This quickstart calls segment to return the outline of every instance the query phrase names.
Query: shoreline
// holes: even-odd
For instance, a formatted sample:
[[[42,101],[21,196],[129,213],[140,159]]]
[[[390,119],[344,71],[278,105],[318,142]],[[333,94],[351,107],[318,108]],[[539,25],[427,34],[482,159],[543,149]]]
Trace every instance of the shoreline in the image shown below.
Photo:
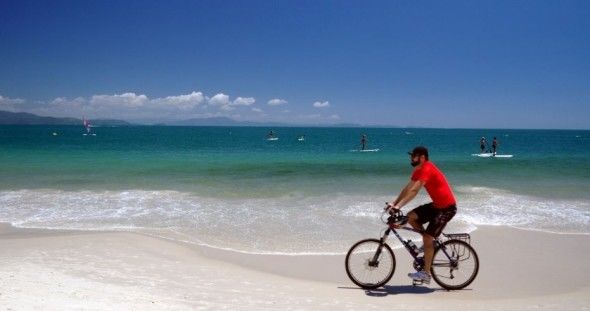
[[[251,251],[221,247],[211,245],[197,242],[154,233],[140,231],[142,228],[110,229],[74,229],[52,228],[19,227],[13,225],[9,222],[4,222],[0,221],[0,238],[12,235],[20,237],[45,235],[43,236],[56,235],[81,234],[124,233],[135,234],[171,242],[201,249],[205,253],[228,253],[247,256],[292,257],[302,257],[345,256],[347,250],[340,252],[327,252],[323,253],[315,252],[295,252],[291,253],[287,252],[269,251]],[[452,230],[444,233],[467,233],[471,235],[480,230],[499,230],[503,229],[517,231],[562,236],[578,236],[582,237],[586,236],[590,237],[590,233],[582,232],[557,232],[543,229],[523,228],[513,225],[486,225],[478,224],[467,230],[461,231]],[[404,247],[392,236],[387,240],[394,251]],[[379,238],[377,234],[372,235],[368,234],[365,238]],[[394,240],[396,245],[391,245]]]
[[[0,256],[0,304],[17,310],[38,307],[53,309],[102,309],[106,306],[115,308],[184,309],[225,307],[247,309],[369,309],[396,306],[401,309],[434,309],[444,305],[481,310],[503,308],[576,309],[582,310],[590,305],[590,281],[585,278],[590,272],[586,264],[590,258],[590,236],[541,233],[505,227],[481,227],[472,233],[472,244],[479,253],[481,268],[477,279],[466,290],[447,292],[433,282],[428,286],[413,286],[405,274],[411,271],[409,254],[396,250],[397,266],[393,279],[383,288],[371,291],[360,290],[349,281],[344,270],[344,255],[262,255],[233,252],[168,240],[138,233],[53,230],[15,228],[7,224],[0,224],[0,248],[4,250]],[[34,297],[45,297],[36,302]]]

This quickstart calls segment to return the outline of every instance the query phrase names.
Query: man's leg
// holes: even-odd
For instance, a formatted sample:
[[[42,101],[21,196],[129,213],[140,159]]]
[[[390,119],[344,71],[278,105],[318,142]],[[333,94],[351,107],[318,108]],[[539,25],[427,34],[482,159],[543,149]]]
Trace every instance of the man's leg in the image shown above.
[[[424,269],[423,271],[430,275],[430,272],[433,258],[434,250],[434,243],[433,245],[434,237],[426,233],[423,233],[423,237],[424,259]]]
[[[415,229],[421,232],[423,236],[424,245],[423,248],[425,252],[424,258],[425,262],[425,267],[428,262],[428,270],[425,269],[421,271],[413,273],[410,273],[407,275],[415,281],[421,281],[426,284],[430,284],[430,276],[429,271],[434,251],[432,242],[433,240],[432,235],[426,234],[423,227],[423,223],[431,221],[432,216],[432,203],[428,203],[420,206],[408,213],[408,223]],[[426,239],[428,235],[429,239]]]
[[[407,214],[408,219],[408,223],[415,229],[421,231],[421,232],[424,231],[423,225],[419,222],[419,218],[416,212],[412,210],[412,211]]]
[[[433,209],[434,216],[429,222],[428,226],[423,234],[424,250],[424,271],[429,274],[431,269],[433,259],[434,251],[434,239],[440,235],[448,222],[453,218],[456,212],[456,206],[452,206],[442,210],[438,209]]]
[[[434,237],[426,233],[421,234],[423,238],[424,260],[425,264],[424,265],[424,271],[430,275],[430,270],[432,262],[434,250],[434,244],[433,246]],[[408,214],[408,222],[413,228],[417,230],[424,231],[423,225],[418,221],[418,215],[413,211]]]

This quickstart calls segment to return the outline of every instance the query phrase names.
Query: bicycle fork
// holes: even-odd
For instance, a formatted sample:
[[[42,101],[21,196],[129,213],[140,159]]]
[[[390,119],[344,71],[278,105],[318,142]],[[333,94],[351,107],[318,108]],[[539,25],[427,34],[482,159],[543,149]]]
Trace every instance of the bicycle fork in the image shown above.
[[[382,237],[380,239],[379,245],[372,259],[368,262],[369,267],[377,267],[379,263],[378,259],[382,251],[383,246],[391,230],[392,229],[387,229],[384,233]]]

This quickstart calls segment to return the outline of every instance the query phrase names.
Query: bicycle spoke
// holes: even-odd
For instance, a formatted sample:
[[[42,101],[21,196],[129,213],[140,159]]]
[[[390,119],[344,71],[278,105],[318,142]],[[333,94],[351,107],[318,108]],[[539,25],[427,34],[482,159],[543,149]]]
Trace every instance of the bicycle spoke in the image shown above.
[[[448,240],[435,251],[431,272],[435,281],[444,288],[449,289],[460,289],[469,285],[474,279],[478,272],[479,266],[477,255],[471,246],[464,241],[454,240]]]
[[[354,283],[364,288],[375,288],[383,285],[390,279],[393,274],[395,267],[395,258],[389,246],[385,245],[381,246],[379,240],[371,239],[359,242],[352,247],[348,253],[346,259],[346,269],[349,276]],[[379,249],[381,249],[376,262],[372,262]]]

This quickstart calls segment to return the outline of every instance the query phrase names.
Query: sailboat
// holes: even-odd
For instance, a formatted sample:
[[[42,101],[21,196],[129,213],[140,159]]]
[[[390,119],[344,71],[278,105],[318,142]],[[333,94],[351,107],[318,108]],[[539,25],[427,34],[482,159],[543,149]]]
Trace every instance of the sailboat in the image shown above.
[[[85,136],[96,136],[96,134],[91,132],[91,125],[89,121],[84,117],[83,118],[83,124],[86,130],[86,133],[82,134]]]

